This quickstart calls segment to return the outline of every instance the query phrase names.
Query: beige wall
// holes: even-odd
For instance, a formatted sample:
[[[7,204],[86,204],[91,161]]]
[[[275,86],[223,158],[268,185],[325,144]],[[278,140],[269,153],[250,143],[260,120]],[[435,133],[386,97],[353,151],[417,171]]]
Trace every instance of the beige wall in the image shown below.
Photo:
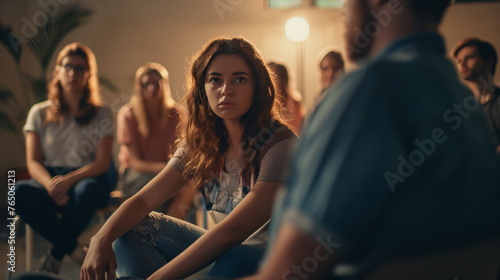
[[[183,87],[185,70],[193,54],[209,39],[221,35],[242,35],[256,44],[266,58],[279,57],[288,62],[292,71],[295,71],[297,55],[295,43],[288,41],[284,33],[284,25],[287,19],[293,16],[302,16],[310,22],[311,34],[305,43],[304,98],[309,107],[318,89],[317,54],[325,47],[331,45],[342,48],[342,18],[340,10],[336,9],[327,10],[310,8],[285,10],[270,10],[263,8],[263,0],[146,0],[142,1],[124,0],[91,1],[79,1],[96,12],[89,22],[73,32],[61,43],[60,47],[70,42],[78,41],[90,46],[96,54],[101,74],[115,83],[121,91],[116,95],[104,90],[105,99],[115,113],[128,98],[132,87],[134,73],[138,66],[147,61],[156,61],[166,66],[169,71],[174,98],[179,99],[184,93]],[[500,50],[500,3],[484,3],[480,4],[455,4],[448,12],[442,26],[442,30],[449,48],[456,42],[466,36],[474,35],[489,40]],[[15,32],[22,33],[23,17],[33,21],[33,16],[43,11],[38,1],[18,0],[0,0],[0,19],[2,23],[12,25]],[[8,168],[24,165],[24,148],[23,137],[1,131],[0,144],[1,153],[0,173],[5,175]],[[0,84],[15,91],[16,95],[22,104],[31,104],[31,100],[22,94],[21,82],[13,62],[3,46],[0,49]],[[40,72],[33,58],[26,49],[21,64],[22,69],[36,75]],[[232,9],[219,14],[214,3],[226,3]],[[75,0],[44,0],[41,2],[66,3]],[[0,190],[2,201],[5,191]],[[500,75],[496,75],[496,81],[500,82]]]

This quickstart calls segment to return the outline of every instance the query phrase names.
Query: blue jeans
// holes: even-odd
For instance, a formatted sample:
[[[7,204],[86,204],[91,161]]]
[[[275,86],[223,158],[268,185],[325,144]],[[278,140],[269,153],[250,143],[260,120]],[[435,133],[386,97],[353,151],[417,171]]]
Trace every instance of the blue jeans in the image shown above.
[[[106,175],[104,174],[98,177],[80,179],[68,192],[69,200],[67,205],[61,207],[55,204],[48,194],[45,188],[33,179],[28,181],[19,181],[16,185],[16,211],[24,221],[30,225],[33,229],[52,244],[51,253],[54,258],[61,260],[65,254],[70,254],[76,247],[78,243],[77,238],[87,226],[96,209],[104,206],[109,198],[110,188]],[[67,174],[74,169],[65,168],[47,167],[47,169],[52,176]]]
[[[117,273],[120,277],[128,276],[133,277],[146,278],[177,256],[204,234],[206,230],[187,222],[156,212],[152,212],[142,221],[130,231],[118,239],[113,244],[113,248],[115,252],[118,266]],[[218,258],[207,276],[214,277],[241,277],[253,274],[257,269],[260,261],[263,255],[263,250],[254,246],[244,245],[239,245],[227,251]]]

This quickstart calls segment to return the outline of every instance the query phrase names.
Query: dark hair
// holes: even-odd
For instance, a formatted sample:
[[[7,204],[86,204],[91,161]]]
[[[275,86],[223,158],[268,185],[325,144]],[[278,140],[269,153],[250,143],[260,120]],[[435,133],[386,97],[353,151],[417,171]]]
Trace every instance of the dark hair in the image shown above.
[[[422,19],[431,20],[437,24],[440,23],[447,8],[451,4],[452,0],[407,0],[413,12],[418,18]]]
[[[325,58],[329,57],[332,59],[337,61],[342,68],[344,68],[344,61],[340,52],[334,50],[330,50],[323,56],[320,62],[320,66],[321,64]]]
[[[289,84],[290,78],[287,70],[285,65],[277,62],[272,61],[267,63],[267,65],[271,70],[274,76],[274,78],[276,82],[276,88],[277,94],[279,97],[279,101],[284,103],[285,105],[287,97],[287,96],[290,90],[289,88]]]
[[[493,59],[492,67],[490,71],[493,77],[494,73],[495,75],[497,62],[498,60],[496,51],[492,44],[486,41],[484,41],[478,38],[465,38],[457,43],[451,51],[452,57],[457,58],[458,54],[463,48],[471,46],[476,46],[479,56],[485,60],[489,59]]]

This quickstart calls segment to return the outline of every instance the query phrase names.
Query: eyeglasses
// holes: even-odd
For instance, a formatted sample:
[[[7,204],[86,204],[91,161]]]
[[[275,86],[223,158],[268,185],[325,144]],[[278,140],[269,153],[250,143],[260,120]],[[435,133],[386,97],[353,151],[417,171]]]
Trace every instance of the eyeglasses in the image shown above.
[[[64,72],[68,73],[71,71],[73,71],[74,74],[82,74],[88,71],[89,70],[87,66],[81,65],[76,65],[66,64],[61,66]]]
[[[159,81],[155,81],[157,82],[147,83],[141,83],[141,87],[144,89],[154,90],[160,87],[160,85]]]

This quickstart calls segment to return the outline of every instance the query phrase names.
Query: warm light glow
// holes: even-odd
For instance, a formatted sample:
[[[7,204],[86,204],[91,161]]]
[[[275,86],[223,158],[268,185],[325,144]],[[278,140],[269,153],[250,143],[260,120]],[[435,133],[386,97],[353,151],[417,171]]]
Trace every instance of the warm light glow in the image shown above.
[[[300,17],[293,17],[286,22],[285,29],[286,35],[289,40],[296,42],[300,42],[306,40],[309,35],[309,26],[306,20]]]

